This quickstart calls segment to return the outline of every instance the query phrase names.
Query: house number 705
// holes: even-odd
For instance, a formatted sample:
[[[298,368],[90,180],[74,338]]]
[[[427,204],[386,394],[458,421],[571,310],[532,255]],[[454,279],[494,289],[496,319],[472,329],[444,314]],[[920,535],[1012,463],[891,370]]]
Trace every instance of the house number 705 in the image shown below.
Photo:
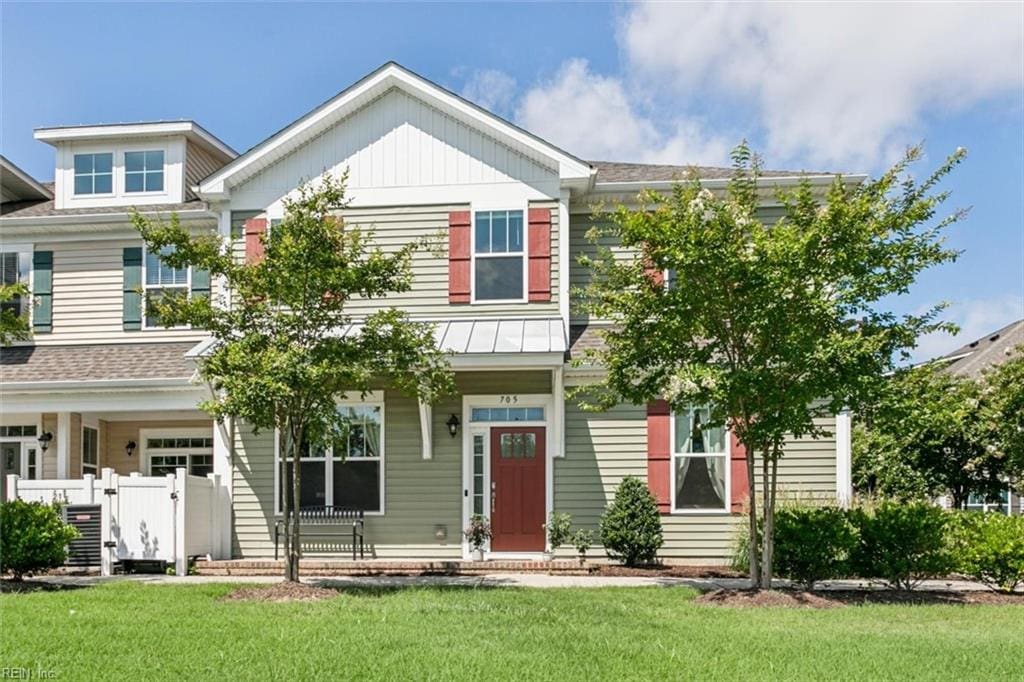
[[[505,404],[518,404],[518,395],[504,395],[500,397],[500,403]]]

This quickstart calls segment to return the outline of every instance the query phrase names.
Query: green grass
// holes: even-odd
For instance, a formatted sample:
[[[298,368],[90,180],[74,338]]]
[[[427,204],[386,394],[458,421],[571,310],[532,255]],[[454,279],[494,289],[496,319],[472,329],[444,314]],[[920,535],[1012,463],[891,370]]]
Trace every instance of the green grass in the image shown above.
[[[275,604],[216,601],[233,588],[223,584],[179,586],[118,583],[77,590],[0,595],[0,666],[52,669],[58,679],[164,679],[172,677],[239,679],[549,679],[936,679],[1020,679],[1024,671],[1024,609],[1016,606],[876,605],[827,610],[735,610],[693,604],[694,591],[688,588],[531,589],[414,588],[394,590],[355,589],[323,602]]]

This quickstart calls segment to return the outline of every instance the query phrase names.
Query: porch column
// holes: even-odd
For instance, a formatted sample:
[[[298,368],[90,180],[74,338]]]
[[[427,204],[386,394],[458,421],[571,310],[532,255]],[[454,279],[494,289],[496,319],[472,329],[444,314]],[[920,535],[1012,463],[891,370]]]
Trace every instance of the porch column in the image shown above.
[[[219,536],[215,544],[218,549],[217,559],[230,559],[232,516],[234,449],[234,440],[236,425],[234,418],[226,418],[223,423],[213,422],[213,453],[214,473],[209,475],[214,484],[214,495],[215,505],[212,512],[218,517],[213,529]]]
[[[551,422],[553,431],[552,439],[555,449],[552,457],[565,457],[565,417],[564,376],[564,370],[562,366],[552,369],[552,385],[553,413]]]
[[[70,412],[59,412],[58,415],[56,441],[57,451],[57,479],[65,479],[69,478],[70,464],[71,417]]]
[[[429,403],[419,402],[419,412],[421,436],[421,455],[422,459],[427,460],[432,459],[432,407]]]
[[[835,433],[836,453],[836,479],[837,501],[840,506],[848,507],[852,500],[852,466],[851,443],[851,418],[849,410],[843,409],[836,417]]]

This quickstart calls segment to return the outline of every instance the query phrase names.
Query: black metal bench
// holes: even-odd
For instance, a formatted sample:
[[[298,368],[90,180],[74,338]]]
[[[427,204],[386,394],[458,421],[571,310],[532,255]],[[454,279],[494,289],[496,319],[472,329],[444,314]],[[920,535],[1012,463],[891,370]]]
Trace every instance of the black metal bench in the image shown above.
[[[351,524],[352,552],[352,559],[357,560],[357,544],[358,546],[358,558],[364,558],[364,511],[360,509],[343,508],[327,506],[301,507],[298,513],[303,537],[311,526],[314,530],[310,534],[315,535],[317,527],[334,526]],[[274,529],[275,551],[275,560],[278,559],[279,538],[285,533],[284,519],[276,519]]]

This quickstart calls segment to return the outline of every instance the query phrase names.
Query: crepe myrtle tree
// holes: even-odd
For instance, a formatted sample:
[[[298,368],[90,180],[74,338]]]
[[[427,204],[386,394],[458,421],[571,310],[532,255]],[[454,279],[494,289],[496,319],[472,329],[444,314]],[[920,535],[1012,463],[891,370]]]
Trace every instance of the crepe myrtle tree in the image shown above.
[[[676,184],[669,193],[642,192],[638,211],[621,206],[599,217],[589,234],[597,252],[580,260],[591,272],[591,282],[579,292],[582,307],[591,317],[609,321],[604,347],[590,350],[581,361],[599,363],[608,369],[602,380],[579,395],[585,409],[605,409],[624,400],[638,404],[664,397],[675,411],[692,404],[710,405],[713,425],[726,425],[745,448],[749,501],[750,575],[754,584],[769,589],[772,581],[773,521],[777,490],[777,468],[788,436],[826,436],[817,418],[862,404],[921,334],[952,326],[938,320],[943,304],[916,315],[897,315],[883,307],[889,297],[905,293],[924,269],[956,258],[957,253],[943,246],[943,230],[962,216],[962,211],[936,221],[936,209],[948,196],[936,186],[965,156],[961,148],[925,180],[916,183],[906,171],[921,155],[920,147],[910,148],[904,158],[879,178],[854,185],[838,177],[822,196],[806,181],[774,191],[782,216],[767,222],[758,217],[758,207],[766,189],[759,187],[760,163],[744,142],[733,151],[733,178],[722,193],[710,192],[695,176]],[[755,461],[761,466],[761,526],[758,518]],[[637,258],[616,257],[608,244],[620,244]]]
[[[301,467],[285,465],[286,461],[300,462],[304,443],[344,442],[350,426],[337,410],[336,401],[341,395],[363,395],[381,383],[430,404],[454,389],[447,356],[437,349],[430,326],[411,321],[405,313],[388,305],[386,298],[411,288],[411,257],[416,250],[430,246],[424,241],[414,241],[390,253],[373,246],[372,233],[344,224],[338,211],[346,206],[344,177],[327,176],[316,186],[303,184],[294,198],[284,200],[285,217],[263,236],[264,256],[254,262],[240,262],[217,235],[190,235],[173,215],[167,223],[155,222],[136,212],[132,220],[150,252],[161,253],[161,261],[174,268],[202,268],[231,292],[230,301],[166,293],[146,300],[147,311],[165,326],[191,325],[208,331],[215,342],[197,370],[213,396],[200,406],[220,423],[227,418],[243,419],[256,430],[277,430],[281,456],[281,481],[293,491],[284,497],[286,581],[299,579]],[[381,309],[355,319],[351,304],[353,299],[381,301]],[[355,320],[357,331],[345,333]]]

